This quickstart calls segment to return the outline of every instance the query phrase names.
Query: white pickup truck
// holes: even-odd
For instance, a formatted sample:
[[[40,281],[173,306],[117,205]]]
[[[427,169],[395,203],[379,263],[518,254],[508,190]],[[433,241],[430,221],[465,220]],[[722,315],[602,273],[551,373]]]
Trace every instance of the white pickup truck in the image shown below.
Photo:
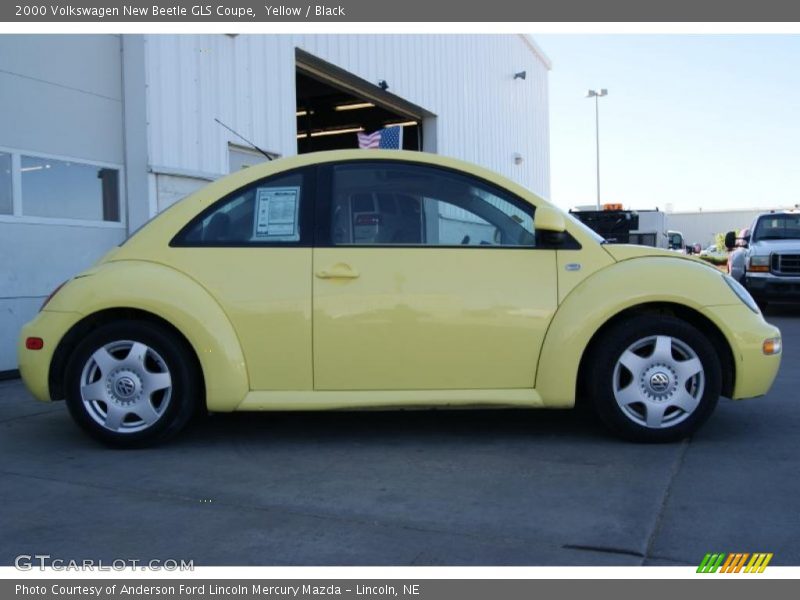
[[[725,243],[727,248],[732,251],[729,260],[729,271],[732,276],[743,284],[754,298],[762,305],[775,300],[800,301],[800,212],[792,211],[778,211],[758,215],[749,230],[744,230],[744,235],[738,239],[734,232],[727,232]]]

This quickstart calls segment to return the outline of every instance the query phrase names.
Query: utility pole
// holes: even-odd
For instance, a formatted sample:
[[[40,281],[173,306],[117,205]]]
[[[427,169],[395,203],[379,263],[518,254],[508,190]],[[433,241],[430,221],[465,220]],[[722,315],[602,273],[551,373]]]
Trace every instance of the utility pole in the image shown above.
[[[593,90],[588,90],[586,97],[595,99],[596,127],[596,166],[597,210],[601,210],[600,189],[600,156],[599,133],[599,98],[608,95],[608,90],[602,87],[599,91]]]

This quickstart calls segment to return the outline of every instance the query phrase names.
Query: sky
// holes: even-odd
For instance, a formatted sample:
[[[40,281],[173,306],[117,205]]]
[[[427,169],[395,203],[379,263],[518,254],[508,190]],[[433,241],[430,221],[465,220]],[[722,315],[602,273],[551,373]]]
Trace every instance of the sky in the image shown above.
[[[599,99],[601,203],[622,203],[625,208],[687,211],[800,205],[800,35],[556,35],[534,34],[534,39],[554,63],[549,79],[550,109],[551,199],[564,208],[596,203],[595,100],[585,98],[588,89],[608,88],[608,96]]]

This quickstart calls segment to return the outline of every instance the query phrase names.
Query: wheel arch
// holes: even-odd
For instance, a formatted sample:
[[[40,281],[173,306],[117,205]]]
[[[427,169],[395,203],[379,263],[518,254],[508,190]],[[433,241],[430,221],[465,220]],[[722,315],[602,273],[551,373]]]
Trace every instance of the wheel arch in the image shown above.
[[[249,391],[249,379],[243,351],[237,333],[224,310],[208,291],[185,273],[163,264],[142,261],[124,260],[101,264],[71,281],[53,298],[47,308],[52,311],[75,314],[75,322],[60,339],[48,372],[48,385],[51,399],[63,398],[62,382],[68,355],[85,333],[101,325],[120,318],[147,321],[161,325],[187,343],[200,366],[206,405],[209,410],[223,412],[235,410]]]
[[[724,394],[730,395],[735,383],[734,356],[728,331],[703,307],[730,305],[739,302],[724,282],[720,272],[698,261],[662,256],[648,256],[622,260],[590,275],[570,292],[559,305],[545,336],[538,362],[535,385],[546,407],[569,408],[574,406],[579,387],[579,376],[589,348],[598,341],[609,325],[632,314],[650,311],[676,315],[710,336],[722,360]]]
[[[578,368],[577,379],[575,391],[575,403],[580,404],[588,398],[586,384],[587,364],[608,330],[621,321],[634,316],[649,315],[661,315],[672,316],[686,322],[708,337],[720,359],[722,378],[722,395],[729,398],[732,394],[735,382],[735,363],[730,345],[722,332],[714,322],[700,312],[693,308],[676,302],[650,302],[628,307],[618,312],[612,316],[596,330],[582,352]]]
[[[87,335],[92,331],[107,324],[123,320],[128,321],[144,321],[158,325],[176,337],[189,351],[200,378],[200,386],[205,392],[205,375],[196,350],[190,341],[180,330],[167,320],[149,311],[131,307],[119,307],[99,310],[86,316],[73,325],[61,339],[58,344],[51,360],[48,376],[48,382],[51,398],[56,399],[63,399],[65,394],[64,383],[66,368],[70,356],[76,345]],[[197,401],[205,403],[205,395]]]

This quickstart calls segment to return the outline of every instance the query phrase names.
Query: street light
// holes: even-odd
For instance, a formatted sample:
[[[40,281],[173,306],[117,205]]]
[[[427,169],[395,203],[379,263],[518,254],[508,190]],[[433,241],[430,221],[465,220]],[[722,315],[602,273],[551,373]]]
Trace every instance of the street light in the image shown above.
[[[589,89],[585,98],[595,98],[596,126],[596,167],[597,189],[597,209],[600,210],[600,159],[599,136],[599,107],[598,98],[608,95],[608,89],[602,88],[598,91]]]

